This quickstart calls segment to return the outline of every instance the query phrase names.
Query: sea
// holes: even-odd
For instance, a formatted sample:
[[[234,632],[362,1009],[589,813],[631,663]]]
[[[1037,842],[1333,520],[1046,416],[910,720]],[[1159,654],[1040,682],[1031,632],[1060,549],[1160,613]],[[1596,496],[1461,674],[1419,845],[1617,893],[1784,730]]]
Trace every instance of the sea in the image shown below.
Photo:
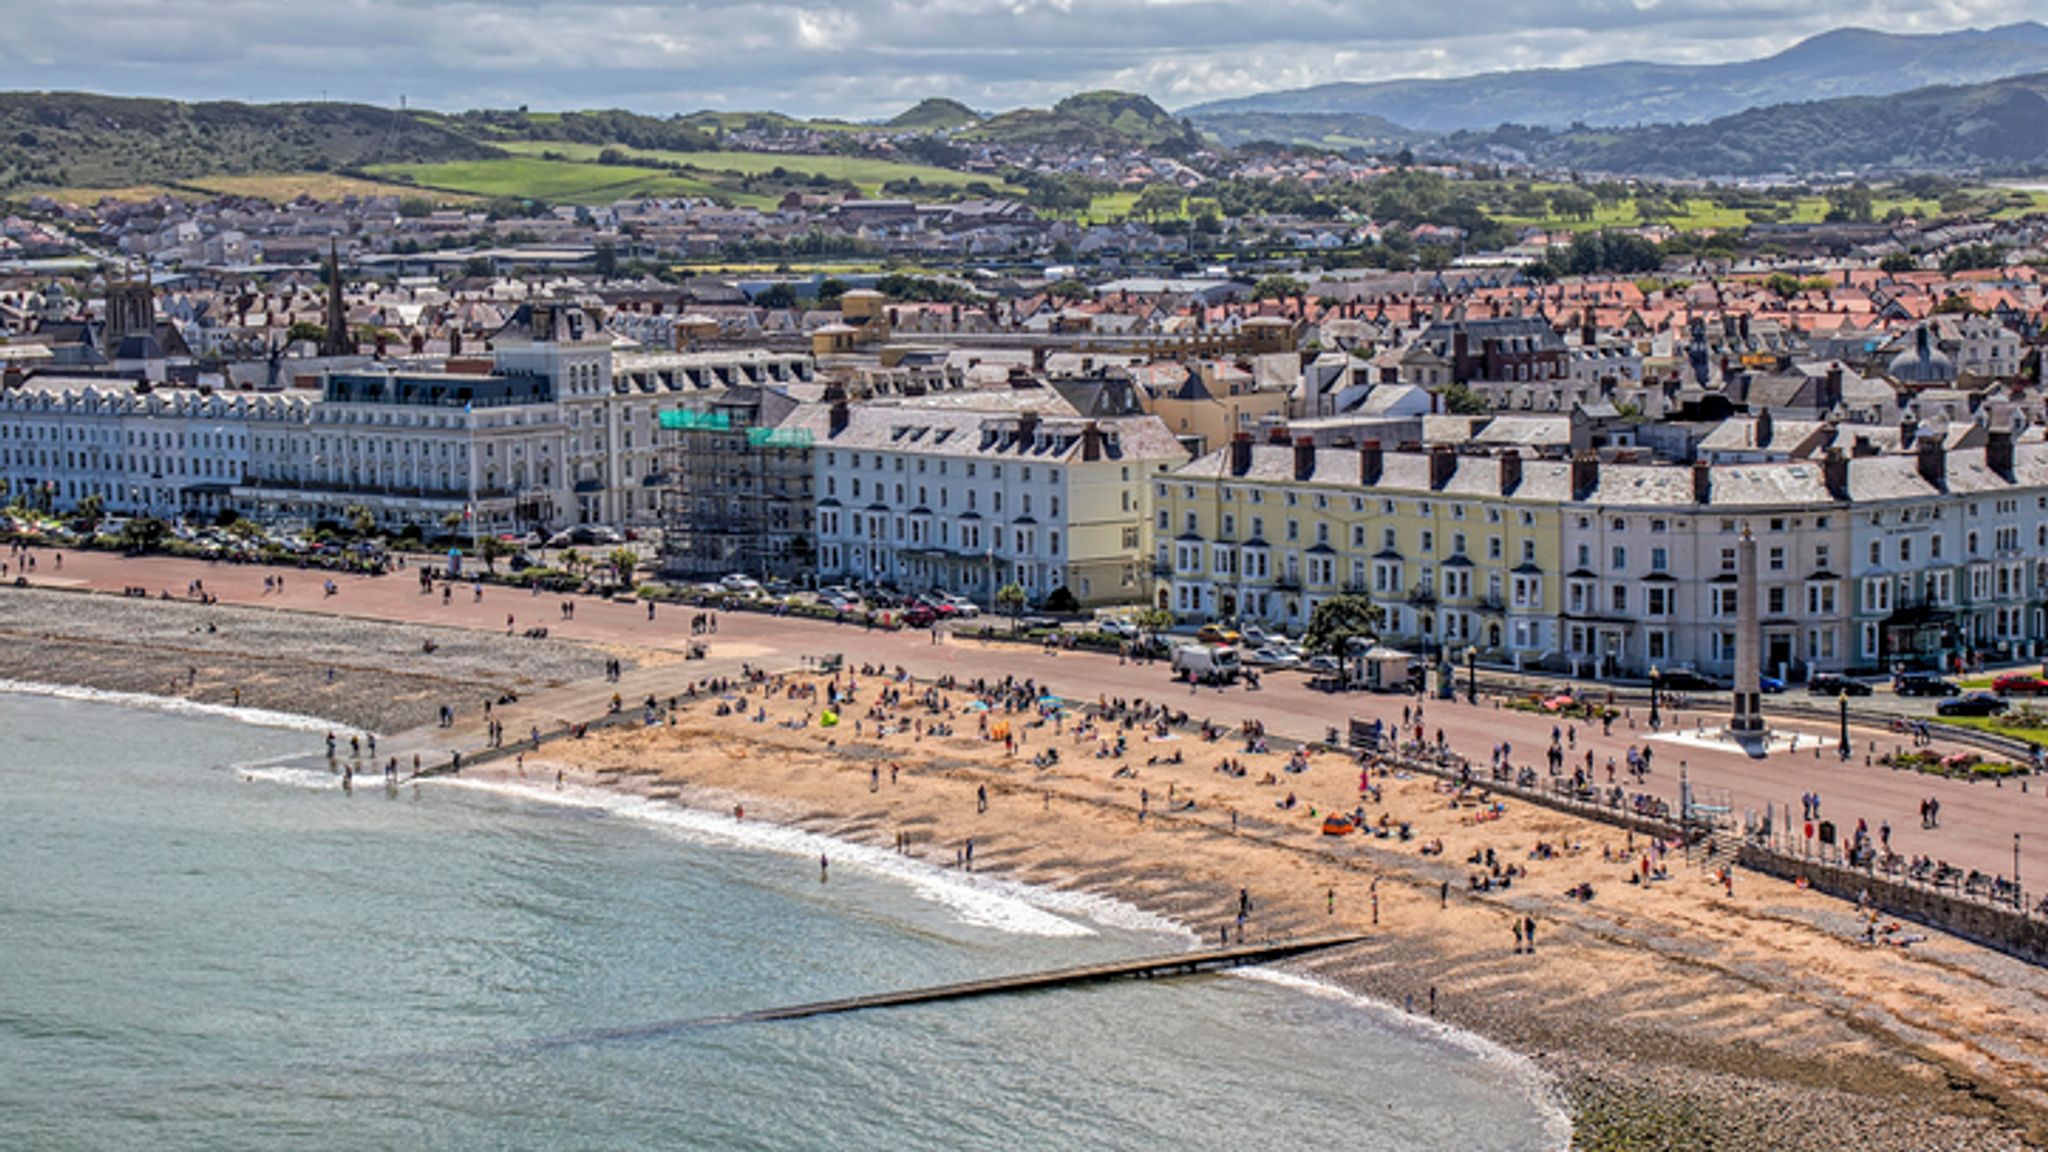
[[[16,684],[0,689],[0,1149],[1133,1149],[1548,1149],[1568,1142],[1569,1126],[1546,1082],[1520,1058],[1424,1019],[1301,978],[1257,970],[1168,981],[1132,981],[798,1020],[735,1022],[734,1013],[1171,951],[1192,945],[1188,932],[1113,901],[1031,888],[775,826],[600,792],[435,780],[391,789],[370,778],[348,790],[317,761],[325,724],[313,719]]]

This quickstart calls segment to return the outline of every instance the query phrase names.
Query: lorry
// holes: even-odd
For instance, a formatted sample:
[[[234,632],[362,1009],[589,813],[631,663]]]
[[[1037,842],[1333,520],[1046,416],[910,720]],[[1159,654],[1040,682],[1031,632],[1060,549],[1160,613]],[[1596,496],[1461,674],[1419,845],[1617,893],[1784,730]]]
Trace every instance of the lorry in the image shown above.
[[[1235,681],[1242,669],[1238,651],[1229,645],[1186,644],[1178,647],[1173,651],[1172,666],[1176,678],[1202,683],[1227,684]]]

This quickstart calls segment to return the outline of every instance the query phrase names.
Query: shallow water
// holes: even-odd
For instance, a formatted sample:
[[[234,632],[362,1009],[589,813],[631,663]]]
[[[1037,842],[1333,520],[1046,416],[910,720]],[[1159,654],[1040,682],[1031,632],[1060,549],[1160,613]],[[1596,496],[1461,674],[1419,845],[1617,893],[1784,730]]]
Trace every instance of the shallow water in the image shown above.
[[[1367,1004],[1280,981],[1225,977],[1113,985],[798,1021],[684,1028],[631,1039],[592,1039],[606,1030],[1177,949],[1186,937],[1130,909],[917,867],[884,852],[598,792],[558,797],[467,785],[341,789],[325,772],[273,767],[318,745],[317,734],[97,702],[0,694],[0,1148],[1160,1148],[1522,1149],[1556,1145],[1559,1120],[1524,1065]],[[819,882],[817,852],[832,854],[831,882]]]

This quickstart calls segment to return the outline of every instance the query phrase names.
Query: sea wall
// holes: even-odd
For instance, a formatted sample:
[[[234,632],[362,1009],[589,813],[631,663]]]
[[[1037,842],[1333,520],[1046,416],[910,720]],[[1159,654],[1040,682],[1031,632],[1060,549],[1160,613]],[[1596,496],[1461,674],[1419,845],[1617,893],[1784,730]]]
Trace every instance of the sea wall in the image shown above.
[[[1928,926],[2038,965],[2048,965],[2048,920],[1979,900],[1848,869],[1795,859],[1752,844],[1741,847],[1738,863],[1746,869],[1794,882],[1803,877],[1811,888],[1852,902],[1867,892],[1871,905],[1885,914]]]

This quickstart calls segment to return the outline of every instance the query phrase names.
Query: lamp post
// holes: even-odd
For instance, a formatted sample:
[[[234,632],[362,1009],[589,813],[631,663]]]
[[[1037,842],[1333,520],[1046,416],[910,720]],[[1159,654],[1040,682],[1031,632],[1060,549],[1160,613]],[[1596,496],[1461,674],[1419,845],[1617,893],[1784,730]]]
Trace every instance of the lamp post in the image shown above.
[[[2021,833],[2015,832],[2013,838],[2014,866],[2014,886],[2016,895],[2020,893],[2021,889],[2020,867],[2021,863]],[[2020,902],[2024,908],[2023,896],[2019,896]]]
[[[1661,670],[1654,666],[1649,670],[1650,688],[1650,699],[1649,726],[1654,731],[1661,727],[1660,700]]]
[[[1848,694],[1845,688],[1838,695],[1839,719],[1839,746],[1840,758],[1845,761],[1851,758],[1851,750],[1849,741],[1848,714]]]
[[[1465,650],[1468,674],[1467,696],[1468,704],[1477,704],[1476,656],[1477,652],[1476,646],[1468,645]]]

